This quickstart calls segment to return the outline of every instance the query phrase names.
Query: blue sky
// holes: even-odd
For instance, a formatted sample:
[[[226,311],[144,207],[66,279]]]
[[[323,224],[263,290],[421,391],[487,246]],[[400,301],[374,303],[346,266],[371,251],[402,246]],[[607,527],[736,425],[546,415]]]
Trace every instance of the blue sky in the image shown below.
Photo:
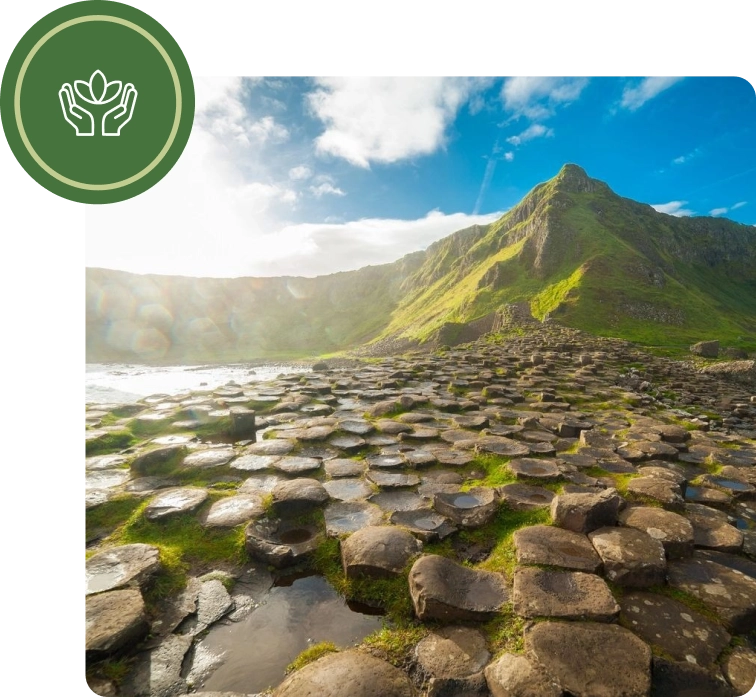
[[[555,175],[564,162],[580,163],[591,176],[605,181],[618,193],[675,215],[714,215],[756,225],[756,94],[749,83],[739,78],[201,78],[197,80],[198,105],[195,128],[184,156],[161,184],[137,199],[105,207],[87,207],[87,264],[143,272],[222,276],[251,275],[317,275],[391,261],[469,224],[489,222],[518,202],[534,185]],[[138,237],[127,251],[120,242],[125,234]]]

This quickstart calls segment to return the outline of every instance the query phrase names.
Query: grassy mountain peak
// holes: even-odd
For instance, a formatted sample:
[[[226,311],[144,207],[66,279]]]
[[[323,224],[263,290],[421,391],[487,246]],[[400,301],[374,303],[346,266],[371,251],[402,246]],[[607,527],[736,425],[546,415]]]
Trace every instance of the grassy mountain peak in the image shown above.
[[[721,218],[677,218],[618,195],[575,164],[566,164],[554,178],[535,187],[522,201],[493,223],[464,229],[394,263],[316,278],[206,279],[135,275],[98,269],[87,270],[87,347],[89,360],[135,360],[196,361],[315,355],[373,342],[379,345],[399,341],[448,343],[450,328],[483,327],[504,304],[525,303],[536,318],[554,317],[558,322],[600,335],[616,336],[652,345],[685,345],[704,338],[717,338],[731,345],[756,348],[756,229]]]

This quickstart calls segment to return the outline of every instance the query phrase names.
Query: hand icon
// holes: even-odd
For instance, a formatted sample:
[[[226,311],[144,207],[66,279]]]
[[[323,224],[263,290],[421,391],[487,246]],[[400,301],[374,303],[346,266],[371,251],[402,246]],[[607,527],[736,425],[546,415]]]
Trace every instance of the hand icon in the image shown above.
[[[94,136],[94,119],[91,113],[77,104],[72,87],[69,83],[65,83],[59,91],[59,97],[65,120],[74,127],[77,136]]]
[[[137,92],[133,84],[129,83],[124,87],[120,102],[117,106],[105,113],[102,119],[102,136],[119,136],[122,128],[131,120],[133,113],[137,96]]]

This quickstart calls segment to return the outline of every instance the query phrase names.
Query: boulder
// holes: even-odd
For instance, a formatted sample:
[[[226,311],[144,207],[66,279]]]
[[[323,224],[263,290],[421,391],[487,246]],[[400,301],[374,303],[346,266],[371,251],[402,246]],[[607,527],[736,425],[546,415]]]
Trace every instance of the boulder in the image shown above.
[[[462,527],[469,528],[479,527],[491,521],[498,511],[499,505],[499,498],[495,489],[487,487],[474,487],[467,491],[450,493],[439,492],[434,495],[434,507],[441,515],[445,516]]]
[[[604,526],[610,526],[616,523],[618,514],[622,500],[615,489],[609,489],[596,493],[573,493],[556,496],[553,500],[551,506],[551,516],[555,524],[560,527],[577,532],[587,533]]]
[[[718,357],[720,345],[718,340],[711,340],[709,341],[704,341],[698,342],[690,346],[690,352],[696,355],[708,358],[716,358]]]
[[[119,693],[124,697],[173,697],[187,692],[186,680],[181,676],[182,662],[193,641],[193,636],[172,634],[161,641],[159,645],[152,649],[138,655],[132,669],[126,677]]]
[[[387,662],[365,653],[350,650],[326,655],[289,676],[273,693],[273,697],[415,697],[416,693],[407,675]]]
[[[172,445],[146,451],[135,458],[130,465],[132,471],[144,475],[156,475],[163,474],[165,469],[175,460],[176,461],[187,452],[184,445]]]
[[[507,484],[498,489],[499,496],[508,509],[519,511],[535,510],[545,508],[549,508],[555,496],[553,492],[542,487],[523,484]]]
[[[224,466],[231,462],[236,455],[236,451],[232,448],[211,448],[203,450],[196,450],[185,457],[182,463],[182,468],[202,469],[206,469]]]
[[[174,516],[192,512],[204,503],[208,496],[207,490],[194,487],[184,487],[165,490],[153,499],[144,510],[144,515],[147,520],[154,521]]]
[[[490,658],[484,635],[476,629],[450,626],[434,630],[420,641],[415,648],[415,656],[419,666],[428,678],[428,696],[439,697],[446,695],[478,694],[485,681],[482,672]]]
[[[100,552],[89,558],[86,562],[86,594],[97,593],[115,589],[126,586],[140,585],[144,583],[161,568],[160,554],[159,549],[149,544],[136,543],[117,547]]]
[[[272,491],[273,500],[272,505],[275,512],[280,516],[295,515],[311,510],[326,502],[329,498],[327,491],[318,480],[306,478],[298,478],[291,480],[283,481],[275,485]]]
[[[701,504],[686,504],[685,513],[693,528],[694,536],[694,543],[696,547],[723,552],[737,552],[742,549],[744,536],[742,532],[729,524],[727,514]]]
[[[636,506],[628,506],[619,516],[619,521],[621,525],[639,530],[662,543],[667,557],[673,559],[689,556],[693,553],[694,534],[692,525],[687,519],[675,513],[654,507]]]
[[[86,599],[86,651],[110,652],[123,647],[141,638],[146,632],[148,627],[145,615],[145,607],[141,592],[137,589],[112,591],[90,596]]]
[[[366,527],[380,525],[384,514],[379,507],[373,504],[359,501],[338,501],[330,504],[325,508],[324,513],[326,532],[329,536],[336,537],[346,534],[354,533]]]
[[[409,574],[409,588],[417,617],[422,620],[430,620],[434,619],[446,622],[471,621],[484,621],[490,618],[503,607],[508,600],[505,575],[499,573],[475,570],[461,565],[447,558],[436,555],[425,555],[415,562]]]
[[[262,497],[255,494],[240,494],[220,499],[213,504],[201,522],[207,527],[232,527],[247,522],[252,519],[263,515],[264,511]]]
[[[485,677],[492,697],[562,697],[563,691],[559,686],[540,664],[525,655],[503,654],[489,664],[485,670]]]
[[[726,678],[735,690],[737,695],[744,695],[753,688],[756,683],[756,652],[749,648],[742,646],[737,646],[723,662],[723,671]]]
[[[613,527],[603,527],[589,534],[589,539],[603,561],[604,573],[607,579],[621,586],[640,588],[663,584],[665,580],[666,570],[666,562],[664,549],[662,543],[643,532],[632,528]]]
[[[371,526],[359,530],[341,542],[341,557],[345,575],[349,578],[390,578],[400,575],[411,558],[421,551],[422,544],[408,532],[393,526]]]
[[[314,551],[322,539],[318,529],[310,525],[299,524],[296,520],[276,520],[262,519],[248,525],[245,531],[245,546],[251,557],[265,562],[277,568],[281,568],[295,564],[310,556]]]

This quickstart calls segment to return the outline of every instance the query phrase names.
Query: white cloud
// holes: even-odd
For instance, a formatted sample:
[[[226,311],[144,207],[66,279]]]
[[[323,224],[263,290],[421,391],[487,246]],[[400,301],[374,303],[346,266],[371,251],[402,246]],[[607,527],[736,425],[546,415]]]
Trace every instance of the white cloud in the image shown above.
[[[701,148],[695,148],[694,150],[686,154],[680,156],[672,160],[672,164],[677,165],[682,165],[703,154]]]
[[[683,79],[682,77],[646,77],[633,86],[628,85],[624,89],[620,105],[624,108],[634,111],[643,106],[644,104]]]
[[[259,144],[268,142],[277,143],[285,141],[289,135],[288,130],[271,116],[267,116],[257,119],[251,117],[242,100],[247,91],[254,85],[255,80],[247,78],[204,78],[197,81],[196,123],[221,141],[233,146]]]
[[[723,207],[719,208],[715,208],[710,211],[709,214],[714,217],[723,215],[727,213],[728,213],[729,209],[726,207]]]
[[[343,223],[303,224],[287,226],[272,235],[270,247],[258,242],[255,256],[248,259],[245,275],[302,275],[302,270],[307,269],[307,277],[392,262],[411,252],[419,250],[457,230],[476,224],[487,224],[502,216],[500,212],[485,215],[447,214],[433,210],[419,220],[365,219]]]
[[[339,196],[344,196],[345,192],[341,189],[335,186],[329,182],[325,181],[315,186],[308,187],[310,191],[317,199],[327,194]]]
[[[289,178],[296,181],[304,180],[310,178],[313,174],[311,169],[309,167],[302,165],[291,168],[289,171]]]
[[[589,82],[588,78],[526,77],[512,77],[505,80],[501,93],[505,108],[518,116],[524,116],[532,120],[541,120],[553,115],[557,106],[564,106],[576,101]]]
[[[416,156],[431,154],[444,145],[446,129],[454,119],[459,108],[475,93],[490,84],[490,80],[473,78],[367,78],[346,77],[317,79],[317,89],[307,96],[312,113],[325,124],[325,130],[315,141],[317,151],[342,158],[357,166],[368,168],[374,162],[391,163]]]
[[[689,201],[672,201],[664,204],[652,204],[652,206],[656,211],[677,217],[687,217],[695,215],[695,211],[685,208]]]
[[[252,118],[244,107],[243,99],[250,82],[245,79],[206,78],[196,80],[198,112],[189,141],[177,164],[156,186],[137,197],[107,206],[86,206],[86,265],[128,270],[139,273],[161,273],[202,276],[213,274],[233,275],[233,266],[241,273],[244,259],[233,259],[240,253],[255,258],[256,241],[267,232],[280,226],[298,200],[298,195],[284,174],[284,181],[277,181],[268,169],[269,155],[264,149],[271,147],[276,128],[272,119]],[[238,128],[245,132],[249,143],[239,147]]]
[[[732,206],[732,210],[736,210],[748,204],[747,203],[746,201],[742,201],[738,202]]]
[[[543,137],[550,137],[554,135],[553,129],[548,128],[541,124],[534,123],[519,134],[506,138],[507,142],[515,146],[519,146],[523,143],[536,138]]]
[[[514,159],[514,152],[509,151],[511,152],[506,152],[504,155],[504,159],[509,162],[513,161]]]

